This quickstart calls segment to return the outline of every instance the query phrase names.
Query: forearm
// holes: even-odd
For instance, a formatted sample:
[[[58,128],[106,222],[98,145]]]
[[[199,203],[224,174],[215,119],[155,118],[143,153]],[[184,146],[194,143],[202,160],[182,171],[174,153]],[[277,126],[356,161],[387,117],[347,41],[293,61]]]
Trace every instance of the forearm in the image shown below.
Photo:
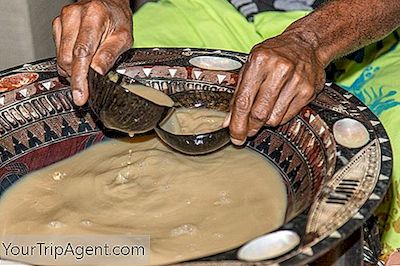
[[[130,4],[130,0],[110,0],[116,2],[116,3],[120,2],[120,3],[129,5]],[[136,0],[132,1],[135,2],[136,2]]]
[[[332,0],[307,16],[297,21],[289,26],[284,33],[295,33],[302,39],[313,46],[321,63],[326,66],[333,60],[383,37],[391,32],[400,25],[400,0]]]

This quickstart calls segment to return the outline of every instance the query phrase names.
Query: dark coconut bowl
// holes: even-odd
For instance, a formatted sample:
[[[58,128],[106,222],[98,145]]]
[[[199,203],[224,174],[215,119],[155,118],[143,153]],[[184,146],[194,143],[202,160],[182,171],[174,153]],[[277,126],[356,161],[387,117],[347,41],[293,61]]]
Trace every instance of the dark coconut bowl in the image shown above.
[[[130,134],[143,133],[153,129],[157,124],[161,120],[165,117],[168,112],[168,107],[159,105],[135,94],[120,85],[123,84],[133,84],[144,85],[129,77],[112,70],[106,75],[102,75],[90,68],[88,77],[89,95],[89,105],[93,111],[105,127]]]
[[[155,129],[158,136],[168,145],[176,150],[189,155],[197,155],[206,154],[217,150],[229,143],[230,139],[228,128],[221,128],[212,132],[197,134],[186,134],[178,135],[167,131],[160,126],[161,122]],[[194,90],[194,91],[179,92],[169,96],[175,101],[175,108],[181,107],[186,108],[205,108],[224,112],[228,113],[232,94],[226,92],[222,92]]]

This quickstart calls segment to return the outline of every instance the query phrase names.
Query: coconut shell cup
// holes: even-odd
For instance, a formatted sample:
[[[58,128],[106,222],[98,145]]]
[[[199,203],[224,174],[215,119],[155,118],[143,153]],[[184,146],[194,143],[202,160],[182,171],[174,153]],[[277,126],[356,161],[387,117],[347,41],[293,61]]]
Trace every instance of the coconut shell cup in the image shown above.
[[[184,135],[176,135],[165,130],[158,125],[155,129],[158,136],[168,145],[174,149],[185,154],[194,155],[200,155],[209,153],[217,150],[229,143],[230,139],[228,128],[222,128],[208,133]],[[225,92],[203,91],[188,91],[184,92],[180,92],[169,96],[174,100],[176,108],[182,107],[187,108],[204,108],[216,110],[218,111],[229,112],[230,101],[232,96],[232,94]]]
[[[155,128],[158,123],[168,114],[169,107],[158,105],[135,94],[125,88],[120,84],[138,84],[143,85],[134,79],[111,70],[107,75],[102,75],[90,68],[88,77],[89,95],[89,105],[93,111],[105,127],[127,133],[131,135],[134,134],[147,132]]]

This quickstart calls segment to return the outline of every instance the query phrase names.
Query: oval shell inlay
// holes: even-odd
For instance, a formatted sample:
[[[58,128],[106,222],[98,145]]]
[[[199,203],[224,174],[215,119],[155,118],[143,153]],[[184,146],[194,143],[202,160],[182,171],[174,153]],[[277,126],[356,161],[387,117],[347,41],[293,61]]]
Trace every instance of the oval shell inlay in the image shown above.
[[[240,248],[237,255],[239,259],[247,261],[258,261],[270,259],[280,256],[288,252],[297,246],[300,242],[300,238],[298,234],[292,231],[286,230],[281,230],[257,238],[249,242]]]
[[[333,126],[333,134],[335,139],[337,143],[345,147],[350,148],[359,148],[363,146],[369,142],[370,138],[369,133],[365,126],[360,122],[354,119],[349,118],[345,118],[336,122]]]
[[[189,60],[189,63],[199,68],[211,70],[229,71],[238,69],[242,67],[242,63],[233,59],[225,57],[211,56],[198,56]]]

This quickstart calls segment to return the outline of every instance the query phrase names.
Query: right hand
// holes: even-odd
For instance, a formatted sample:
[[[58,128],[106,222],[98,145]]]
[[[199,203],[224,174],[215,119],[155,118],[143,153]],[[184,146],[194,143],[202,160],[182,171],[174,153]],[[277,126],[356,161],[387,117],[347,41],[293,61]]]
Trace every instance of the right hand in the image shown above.
[[[132,30],[133,26],[132,21],[132,13],[130,9],[128,0],[82,0],[76,3],[66,6],[62,9],[61,14],[53,20],[53,36],[56,47],[58,71],[61,75],[70,79],[73,98],[76,105],[80,106],[85,104],[88,98],[88,87],[87,76],[89,67],[104,75],[113,65],[118,57],[132,46],[133,40]]]

